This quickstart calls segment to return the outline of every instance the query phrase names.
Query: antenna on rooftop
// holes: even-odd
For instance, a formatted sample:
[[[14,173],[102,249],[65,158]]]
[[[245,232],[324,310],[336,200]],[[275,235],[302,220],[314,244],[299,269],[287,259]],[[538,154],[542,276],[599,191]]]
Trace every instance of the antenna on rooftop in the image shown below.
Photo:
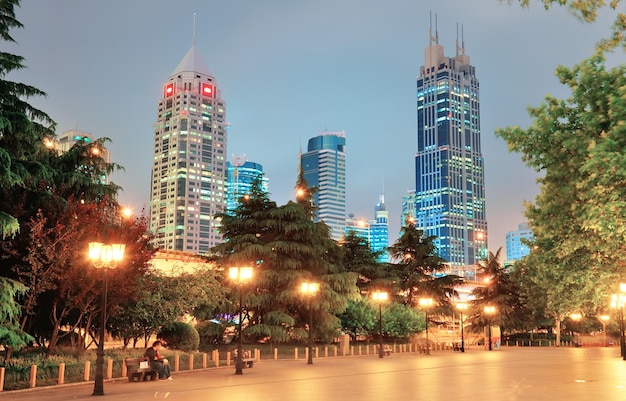
[[[195,46],[196,27],[196,14],[194,11],[193,18],[193,27],[192,42],[192,46]]]

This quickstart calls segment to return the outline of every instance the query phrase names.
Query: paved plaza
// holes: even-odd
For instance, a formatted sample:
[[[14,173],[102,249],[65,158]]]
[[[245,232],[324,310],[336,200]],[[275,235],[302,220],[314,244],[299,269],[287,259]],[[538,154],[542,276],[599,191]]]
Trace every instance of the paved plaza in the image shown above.
[[[160,399],[194,401],[216,400],[241,401],[317,401],[452,400],[456,401],[469,400],[492,401],[511,400],[626,401],[626,362],[619,357],[619,348],[518,348],[512,347],[490,352],[474,348],[465,353],[446,351],[434,352],[429,356],[421,354],[394,354],[381,360],[375,356],[317,358],[312,366],[303,361],[264,361],[245,371],[243,375],[234,375],[234,366],[200,371],[175,373],[172,381],[132,383],[118,380],[105,383],[105,396],[100,398],[111,400],[136,401]],[[29,400],[92,400],[93,381],[88,384],[61,386],[54,388],[0,393],[0,399],[8,401]]]

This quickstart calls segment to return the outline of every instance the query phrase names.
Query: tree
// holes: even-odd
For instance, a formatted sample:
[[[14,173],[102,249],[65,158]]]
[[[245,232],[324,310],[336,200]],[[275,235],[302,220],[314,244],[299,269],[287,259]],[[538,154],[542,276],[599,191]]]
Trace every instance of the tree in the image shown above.
[[[425,236],[423,232],[417,228],[413,222],[409,222],[406,226],[402,228],[401,235],[398,239],[389,249],[392,259],[399,262],[390,264],[390,268],[397,280],[398,291],[406,294],[405,304],[415,306],[419,297],[431,297],[440,306],[448,305],[456,294],[455,287],[463,282],[459,276],[445,274],[446,267],[445,260],[438,255],[434,244],[435,236]]]
[[[548,95],[539,107],[528,109],[534,123],[528,128],[510,127],[498,130],[497,134],[506,140],[511,151],[520,152],[525,163],[544,175],[538,180],[542,189],[534,204],[526,205],[526,215],[532,227],[535,239],[534,248],[526,262],[529,275],[535,284],[545,291],[548,310],[555,320],[557,335],[560,323],[569,313],[580,311],[595,312],[600,305],[606,304],[611,288],[620,278],[626,264],[624,245],[626,238],[626,189],[622,184],[626,179],[624,122],[626,118],[626,67],[621,66],[608,70],[604,67],[605,60],[600,52],[572,68],[559,67],[556,74],[561,83],[570,87],[572,94],[567,100],[558,100]]]
[[[588,0],[584,1],[574,0],[541,0],[547,10],[555,4],[561,6],[567,6],[573,14],[586,23],[591,23],[597,20],[600,10],[608,8],[605,0]],[[610,37],[601,40],[598,47],[605,50],[610,50],[620,46],[626,48],[626,13],[616,11],[621,0],[611,0],[608,5],[611,10],[616,13]],[[528,7],[531,0],[518,0],[522,7]],[[508,4],[514,0],[507,0]]]
[[[368,292],[371,288],[390,288],[392,285],[393,277],[388,269],[386,269],[386,265],[377,261],[378,254],[372,251],[367,240],[358,235],[351,230],[345,237],[342,244],[343,254],[343,259],[342,264],[346,270],[358,274],[357,284],[362,293]]]
[[[19,325],[19,319],[21,308],[15,297],[24,294],[27,290],[25,286],[15,281],[0,277],[0,345],[18,350],[34,339],[22,330]],[[9,355],[5,353],[5,362]]]
[[[500,262],[500,256],[501,248],[499,248],[496,253],[489,252],[487,259],[480,263],[480,271],[481,275],[484,279],[484,285],[476,287],[471,293],[475,298],[472,302],[472,309],[469,314],[472,317],[467,321],[473,325],[480,326],[487,324],[483,312],[484,306],[494,306],[496,310],[495,319],[490,320],[500,325],[504,330],[509,329],[527,328],[529,318],[523,300],[519,283],[512,280],[509,273]]]
[[[358,336],[371,334],[378,326],[378,316],[376,308],[365,298],[359,298],[361,299],[349,301],[347,307],[344,312],[339,315],[342,330],[351,336],[352,340],[356,341]]]
[[[391,305],[383,307],[383,335],[394,340],[404,340],[409,339],[410,335],[424,330],[426,326],[424,314],[419,312],[410,306],[393,302]]]

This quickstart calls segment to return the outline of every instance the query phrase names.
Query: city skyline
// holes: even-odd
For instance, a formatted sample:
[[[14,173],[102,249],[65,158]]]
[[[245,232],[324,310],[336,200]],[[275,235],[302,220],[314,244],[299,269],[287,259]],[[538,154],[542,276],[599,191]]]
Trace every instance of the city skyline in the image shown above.
[[[523,221],[523,200],[531,201],[537,193],[536,174],[522,165],[519,155],[508,153],[504,142],[493,135],[496,126],[528,125],[527,105],[537,106],[547,93],[560,97],[568,96],[553,75],[557,64],[570,66],[591,55],[594,44],[609,31],[610,19],[603,15],[595,25],[583,25],[562,9],[546,11],[537,3],[528,10],[500,4],[494,0],[481,0],[469,5],[453,1],[426,1],[416,5],[396,0],[386,3],[346,1],[341,4],[320,1],[286,5],[280,2],[207,5],[200,1],[186,1],[173,8],[169,2],[155,0],[152,8],[114,0],[106,4],[61,0],[51,3],[24,2],[15,12],[25,28],[11,32],[19,44],[8,50],[25,57],[27,68],[7,78],[38,87],[49,94],[48,99],[33,99],[31,103],[45,111],[57,122],[57,134],[72,129],[91,133],[95,138],[110,137],[111,160],[126,167],[126,171],[113,175],[111,180],[124,188],[119,201],[139,212],[149,201],[153,140],[154,107],[161,95],[163,81],[192,45],[193,13],[197,13],[195,34],[198,50],[219,82],[228,109],[229,141],[226,157],[242,153],[262,164],[272,183],[269,196],[281,205],[294,197],[299,149],[308,138],[327,128],[348,132],[347,212],[368,219],[384,181],[391,243],[398,235],[402,199],[414,183],[415,126],[415,81],[428,39],[429,12],[437,13],[441,45],[453,47],[459,23],[463,24],[465,44],[481,80],[481,116],[490,250],[504,245],[506,233]]]

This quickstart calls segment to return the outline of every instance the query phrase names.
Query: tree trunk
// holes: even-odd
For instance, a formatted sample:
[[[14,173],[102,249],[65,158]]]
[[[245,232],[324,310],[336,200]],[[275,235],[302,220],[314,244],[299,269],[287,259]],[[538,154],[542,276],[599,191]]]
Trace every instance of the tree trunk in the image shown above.
[[[556,344],[554,344],[558,347],[560,347],[561,343],[561,335],[560,337],[561,329],[561,321],[560,317],[555,314],[554,315],[555,322],[556,340]]]

